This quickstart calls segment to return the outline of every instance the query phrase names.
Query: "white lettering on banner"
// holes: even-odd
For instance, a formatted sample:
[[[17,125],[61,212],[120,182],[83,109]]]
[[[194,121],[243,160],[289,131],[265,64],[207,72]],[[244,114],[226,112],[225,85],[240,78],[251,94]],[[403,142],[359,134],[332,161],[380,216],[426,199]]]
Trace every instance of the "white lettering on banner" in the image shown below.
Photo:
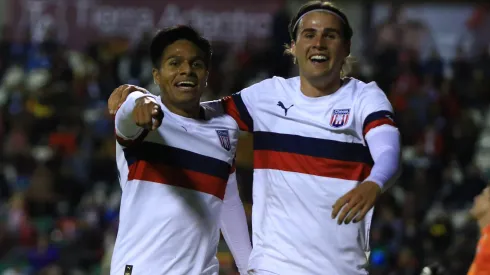
[[[43,40],[48,30],[54,26],[56,26],[58,39],[65,41],[68,36],[68,28],[66,20],[66,16],[67,4],[62,0],[18,0],[17,4],[20,6],[20,17],[18,14],[14,19],[14,23],[17,27],[19,31],[16,33],[22,33],[26,27],[30,30],[32,40],[38,42]],[[52,11],[48,10],[52,6],[56,6],[56,10]]]
[[[103,34],[114,35],[131,35],[137,32],[141,32],[151,30],[154,26],[153,11],[148,8],[132,8],[105,6],[101,6],[94,10],[91,18],[92,20],[92,27],[94,27]]]
[[[272,15],[267,13],[246,13],[241,11],[225,12],[215,12],[203,10],[196,8],[189,10],[182,10],[175,5],[169,4],[166,7],[156,27],[162,28],[172,26],[178,24],[189,24],[196,28],[206,37],[211,40],[215,40],[227,42],[241,42],[248,37],[259,38],[265,38],[269,35],[272,21]]]
[[[112,5],[102,0],[77,0],[73,1],[59,0],[12,0],[15,4],[18,17],[13,23],[17,26],[17,33],[23,32],[28,26],[37,40],[41,40],[49,28],[54,26],[62,42],[72,44],[72,40],[79,43],[91,37],[103,36],[122,36],[134,39],[139,39],[141,34],[146,31],[150,31],[156,28],[162,28],[180,24],[189,24],[199,30],[209,40],[231,43],[241,43],[246,39],[266,39],[270,33],[273,16],[270,12],[254,12],[235,10],[216,11],[195,6],[185,9],[176,4],[166,4],[158,2],[142,3],[137,7],[123,3],[119,5]]]

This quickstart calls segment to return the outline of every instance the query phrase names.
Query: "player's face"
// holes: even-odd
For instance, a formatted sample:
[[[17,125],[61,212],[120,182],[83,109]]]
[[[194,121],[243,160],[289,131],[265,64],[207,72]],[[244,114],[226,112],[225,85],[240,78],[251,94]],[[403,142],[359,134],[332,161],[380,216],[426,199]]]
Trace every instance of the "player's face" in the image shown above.
[[[296,41],[292,45],[292,54],[296,57],[299,68],[300,75],[307,77],[324,77],[330,75],[339,75],[344,61],[348,55],[350,50],[349,42],[343,39],[342,30],[342,21],[336,16],[326,12],[319,11],[306,14],[301,20],[298,26]]]
[[[490,212],[490,187],[486,187],[478,196],[475,197],[473,206],[470,211],[470,213],[475,219],[479,219],[484,216]]]
[[[204,87],[206,86],[208,71],[205,64],[205,55],[195,44],[187,40],[178,40],[164,49],[160,69],[153,69],[153,75],[156,82],[159,86],[165,100],[172,104],[180,106],[193,106],[198,104]]]

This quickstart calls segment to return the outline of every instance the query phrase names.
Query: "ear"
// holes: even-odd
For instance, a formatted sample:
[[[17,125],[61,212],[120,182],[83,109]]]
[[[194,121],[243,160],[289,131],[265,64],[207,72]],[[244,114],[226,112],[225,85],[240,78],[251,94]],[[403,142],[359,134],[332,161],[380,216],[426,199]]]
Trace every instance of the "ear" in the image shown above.
[[[346,41],[346,46],[345,44],[346,50],[346,57],[348,57],[350,55],[351,51],[351,40],[347,40],[349,41]]]
[[[290,51],[291,55],[295,58],[296,58],[296,47],[295,42],[293,39],[291,42]]]
[[[160,86],[160,79],[159,70],[155,68],[153,68],[152,71],[152,73],[154,81],[155,84]]]

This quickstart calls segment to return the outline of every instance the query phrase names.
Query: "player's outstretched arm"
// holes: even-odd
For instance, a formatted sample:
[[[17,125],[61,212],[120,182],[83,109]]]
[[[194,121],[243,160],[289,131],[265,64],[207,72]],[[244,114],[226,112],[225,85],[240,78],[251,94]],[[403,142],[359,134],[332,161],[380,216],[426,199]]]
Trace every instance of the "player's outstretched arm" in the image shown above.
[[[138,86],[126,84],[124,84],[113,90],[108,100],[108,109],[109,113],[113,115],[117,113],[116,112],[120,107],[126,100],[129,95],[134,92],[139,92],[149,95],[147,96],[152,96],[152,95],[149,91],[144,88]]]
[[[115,90],[128,91],[129,97],[128,95],[127,100],[122,103],[116,113],[115,120],[116,135],[118,142],[122,145],[127,146],[135,140],[141,137],[146,131],[157,129],[163,118],[163,113],[160,106],[157,102],[155,98],[143,93],[137,91],[133,92],[133,87],[124,85]]]
[[[234,171],[229,178],[223,202],[223,206],[220,219],[220,225],[221,231],[228,246],[229,247],[241,275],[246,275],[247,273],[248,261],[251,250],[251,245],[247,222],[242,202],[239,195],[236,178],[236,174]]]

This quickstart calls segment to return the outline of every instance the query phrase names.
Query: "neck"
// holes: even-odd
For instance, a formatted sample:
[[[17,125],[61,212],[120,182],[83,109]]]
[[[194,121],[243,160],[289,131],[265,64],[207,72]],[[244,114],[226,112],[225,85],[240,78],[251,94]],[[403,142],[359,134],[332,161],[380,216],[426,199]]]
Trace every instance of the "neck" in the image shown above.
[[[183,117],[198,119],[200,118],[200,108],[199,101],[195,104],[183,107],[172,104],[162,95],[161,96],[161,100],[164,105],[173,113]]]
[[[487,214],[487,215],[483,217],[477,221],[479,226],[480,230],[482,230],[488,226],[490,225],[490,214]]]
[[[319,97],[329,95],[335,93],[340,87],[342,82],[339,77],[333,79],[330,77],[326,79],[325,78],[317,81],[311,80],[306,79],[304,76],[300,76],[300,88],[303,94],[308,97]]]

